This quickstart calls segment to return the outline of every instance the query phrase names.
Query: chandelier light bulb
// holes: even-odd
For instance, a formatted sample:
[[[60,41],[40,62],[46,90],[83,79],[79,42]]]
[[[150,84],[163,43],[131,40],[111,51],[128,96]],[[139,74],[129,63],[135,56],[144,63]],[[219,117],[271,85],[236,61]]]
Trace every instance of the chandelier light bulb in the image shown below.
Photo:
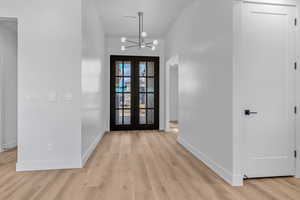
[[[125,38],[127,37],[122,37],[121,40],[122,43],[125,43],[127,39]]]
[[[141,48],[145,48],[147,46],[144,44],[145,43],[141,44]]]
[[[152,50],[155,51],[156,49],[156,47],[154,46],[152,46]]]
[[[147,33],[146,32],[142,32],[141,35],[143,38],[147,37]]]
[[[154,40],[153,43],[153,45],[158,45],[159,44],[158,40]]]
[[[124,51],[126,50],[126,47],[125,46],[121,46],[121,50]]]

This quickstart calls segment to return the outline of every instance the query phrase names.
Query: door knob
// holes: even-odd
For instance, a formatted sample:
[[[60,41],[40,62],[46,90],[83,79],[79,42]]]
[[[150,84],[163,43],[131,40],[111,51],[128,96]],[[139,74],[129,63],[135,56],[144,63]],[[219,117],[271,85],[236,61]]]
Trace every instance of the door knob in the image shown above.
[[[258,114],[258,112],[252,112],[249,110],[245,110],[244,114],[245,112],[245,116],[246,115]]]

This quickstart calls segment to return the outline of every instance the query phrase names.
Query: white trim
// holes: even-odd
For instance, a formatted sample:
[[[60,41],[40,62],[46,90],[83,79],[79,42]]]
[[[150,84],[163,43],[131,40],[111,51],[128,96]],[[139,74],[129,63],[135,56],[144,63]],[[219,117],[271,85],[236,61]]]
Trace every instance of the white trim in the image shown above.
[[[81,168],[81,161],[79,160],[55,160],[53,161],[42,160],[38,161],[29,161],[17,162],[16,167],[16,171],[39,171],[46,170],[65,169],[76,169]]]
[[[97,146],[102,139],[105,134],[104,132],[103,134],[102,134],[98,136],[97,137],[87,150],[83,155],[82,158],[82,167],[84,167],[86,163],[95,150]]]
[[[233,52],[233,117],[232,115],[233,123],[233,173],[238,175],[239,180],[234,179],[238,183],[243,183],[244,168],[243,167],[244,159],[243,154],[244,156],[244,148],[242,148],[243,140],[241,129],[240,123],[241,123],[240,99],[239,93],[240,89],[239,78],[239,67],[241,56],[240,52],[241,46],[240,47],[241,41],[241,34],[242,12],[242,1],[238,0],[233,1],[233,39],[234,37],[233,44],[234,49]]]
[[[296,6],[297,4],[296,0],[243,0],[244,3],[250,3],[265,4],[281,5],[290,6]]]
[[[4,151],[7,150],[17,147],[17,141],[13,141],[15,142],[5,143],[7,144],[2,144],[2,148]]]
[[[4,150],[3,146],[4,138],[4,110],[5,106],[4,103],[4,73],[3,58],[0,51],[0,146],[0,152],[3,152]]]
[[[241,175],[237,175],[233,174],[228,170],[224,168],[205,154],[199,151],[193,146],[184,139],[182,137],[178,137],[177,142],[187,149],[190,152],[198,159],[200,160],[211,169],[228,183],[233,186],[242,186],[243,184]]]

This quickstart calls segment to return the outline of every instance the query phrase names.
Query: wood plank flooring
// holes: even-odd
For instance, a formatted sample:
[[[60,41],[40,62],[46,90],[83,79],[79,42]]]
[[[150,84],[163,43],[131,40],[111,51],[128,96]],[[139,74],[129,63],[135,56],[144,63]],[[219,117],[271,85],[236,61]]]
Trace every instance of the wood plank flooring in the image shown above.
[[[300,180],[293,178],[281,178],[267,179],[247,180],[244,187],[231,187],[183,148],[176,141],[176,135],[172,134],[148,131],[141,132],[115,132],[106,134],[84,169],[61,170],[32,172],[15,172],[16,151],[14,150],[0,154],[0,200],[97,200],[218,200],[300,200]]]

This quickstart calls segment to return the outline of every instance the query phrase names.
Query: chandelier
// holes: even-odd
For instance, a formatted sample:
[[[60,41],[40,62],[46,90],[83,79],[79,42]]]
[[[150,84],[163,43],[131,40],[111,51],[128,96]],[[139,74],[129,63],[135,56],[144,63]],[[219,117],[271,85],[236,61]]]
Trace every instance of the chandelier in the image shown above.
[[[143,12],[138,12],[139,24],[139,36],[138,41],[135,41],[129,40],[125,37],[123,37],[121,38],[121,42],[125,44],[121,46],[121,50],[124,51],[127,49],[132,48],[136,48],[140,49],[149,48],[153,50],[153,51],[156,50],[156,47],[158,44],[159,43],[158,40],[154,40],[150,42],[148,42],[146,41],[147,33],[144,31],[143,26]]]

